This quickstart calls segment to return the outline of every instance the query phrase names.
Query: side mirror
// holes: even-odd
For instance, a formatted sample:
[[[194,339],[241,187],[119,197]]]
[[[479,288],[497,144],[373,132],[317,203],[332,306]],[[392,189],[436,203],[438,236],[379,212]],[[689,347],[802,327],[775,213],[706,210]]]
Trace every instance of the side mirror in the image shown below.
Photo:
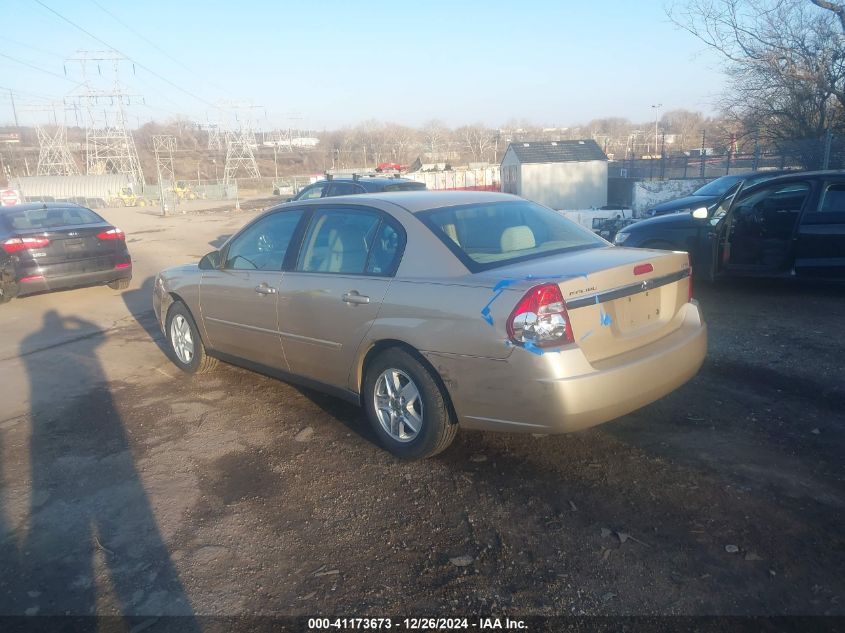
[[[290,197],[286,198],[285,202],[292,202],[294,198],[293,197]]]
[[[197,267],[202,270],[212,270],[220,268],[221,258],[220,251],[212,251],[201,258]]]
[[[692,217],[700,220],[707,219],[709,214],[707,208],[702,207],[695,209],[692,213]]]

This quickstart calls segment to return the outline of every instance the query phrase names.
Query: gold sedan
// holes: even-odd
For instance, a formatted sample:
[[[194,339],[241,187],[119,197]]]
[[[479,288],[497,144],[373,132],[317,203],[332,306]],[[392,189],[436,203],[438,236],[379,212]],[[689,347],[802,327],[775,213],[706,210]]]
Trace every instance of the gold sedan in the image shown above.
[[[269,209],[198,263],[161,271],[154,286],[154,306],[174,362],[188,373],[208,371],[220,360],[322,390],[363,406],[383,446],[396,456],[413,459],[432,456],[449,446],[459,428],[540,433],[567,433],[611,420],[664,396],[695,376],[706,354],[706,328],[692,294],[691,271],[687,253],[617,248],[552,210],[514,196],[482,192],[405,192],[351,196],[294,202]]]

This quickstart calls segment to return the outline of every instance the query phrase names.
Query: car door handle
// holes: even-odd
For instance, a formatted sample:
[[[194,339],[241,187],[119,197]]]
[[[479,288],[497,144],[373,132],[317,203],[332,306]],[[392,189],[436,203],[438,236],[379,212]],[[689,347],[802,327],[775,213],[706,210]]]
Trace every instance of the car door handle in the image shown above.
[[[342,300],[347,303],[353,305],[364,304],[368,304],[370,301],[370,297],[361,295],[356,291],[350,291],[342,295]]]
[[[263,283],[255,287],[255,292],[259,294],[266,295],[271,295],[277,293],[277,289],[266,284],[267,283]]]

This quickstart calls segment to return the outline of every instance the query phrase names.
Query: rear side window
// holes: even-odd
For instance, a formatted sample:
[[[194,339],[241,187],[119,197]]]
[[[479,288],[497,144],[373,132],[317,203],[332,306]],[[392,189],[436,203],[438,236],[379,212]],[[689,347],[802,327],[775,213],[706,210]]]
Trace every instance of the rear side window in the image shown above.
[[[845,213],[845,184],[831,184],[825,190],[819,210],[820,213]]]
[[[303,272],[313,272],[381,276],[393,276],[398,266],[405,246],[405,233],[400,226],[377,211],[366,208],[333,208],[321,210],[315,213],[304,238],[296,270]]]
[[[452,250],[471,271],[475,272],[511,263],[579,249],[601,247],[608,244],[590,231],[570,221],[557,212],[528,201],[522,200],[445,208],[421,213],[418,217]]]
[[[426,189],[425,183],[413,182],[407,182],[403,183],[389,184],[384,187],[385,192],[405,191],[418,190],[422,190]]]
[[[104,223],[103,218],[89,209],[82,207],[67,207],[65,208],[41,208],[8,212],[4,213],[8,224],[15,230],[47,229],[66,226],[75,226]]]
[[[334,196],[351,195],[363,193],[363,189],[354,183],[340,182],[336,182],[332,184],[329,195]]]

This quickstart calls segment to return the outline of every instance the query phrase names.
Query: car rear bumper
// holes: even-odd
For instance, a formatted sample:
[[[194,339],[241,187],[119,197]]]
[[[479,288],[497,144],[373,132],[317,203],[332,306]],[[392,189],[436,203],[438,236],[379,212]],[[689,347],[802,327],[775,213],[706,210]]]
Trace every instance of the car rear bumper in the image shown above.
[[[642,348],[591,365],[577,346],[558,352],[546,352],[540,357],[518,348],[505,360],[482,359],[432,353],[424,354],[443,377],[462,427],[484,430],[542,433],[567,433],[590,427],[616,418],[642,407],[670,393],[692,378],[700,368],[706,354],[707,332],[696,303],[684,305],[681,325],[670,334]]]
[[[99,271],[76,273],[69,275],[55,275],[40,277],[33,276],[23,277],[19,280],[19,295],[23,295],[62,289],[106,284],[113,281],[132,278],[132,266],[125,268],[116,268]]]

